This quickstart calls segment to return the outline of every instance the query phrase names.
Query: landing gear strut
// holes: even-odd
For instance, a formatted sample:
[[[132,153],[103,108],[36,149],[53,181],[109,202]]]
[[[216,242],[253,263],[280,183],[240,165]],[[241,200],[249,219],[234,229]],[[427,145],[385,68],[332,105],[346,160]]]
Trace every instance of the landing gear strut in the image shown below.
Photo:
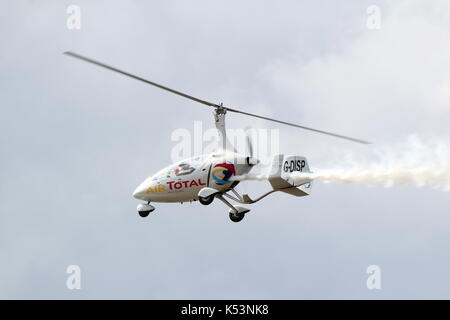
[[[235,194],[238,198],[235,198],[225,193],[223,193],[213,188],[205,187],[200,190],[198,194],[198,199],[200,203],[204,205],[208,205],[212,203],[215,197],[218,199],[231,209],[229,209],[229,217],[231,221],[236,222],[240,222],[244,217],[246,213],[250,211],[249,209],[239,206],[234,206],[227,200],[223,197],[225,196],[241,203],[245,203],[245,199],[241,198],[241,196],[233,189],[231,189]]]

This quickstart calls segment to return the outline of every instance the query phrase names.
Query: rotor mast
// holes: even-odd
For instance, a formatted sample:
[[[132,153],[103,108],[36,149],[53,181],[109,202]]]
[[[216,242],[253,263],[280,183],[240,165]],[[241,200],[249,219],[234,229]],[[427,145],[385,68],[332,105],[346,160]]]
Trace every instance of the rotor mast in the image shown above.
[[[224,107],[222,102],[220,105],[215,108],[214,113],[215,124],[218,134],[218,147],[219,151],[227,151],[227,150],[231,151],[236,152],[235,148],[233,146],[229,141],[227,137],[225,122],[225,118],[227,111],[228,110]]]

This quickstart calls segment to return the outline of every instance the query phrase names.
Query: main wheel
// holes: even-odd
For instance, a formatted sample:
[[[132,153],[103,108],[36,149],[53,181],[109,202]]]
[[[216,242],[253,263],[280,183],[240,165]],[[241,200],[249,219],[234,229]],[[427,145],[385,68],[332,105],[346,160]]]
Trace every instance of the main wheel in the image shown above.
[[[199,202],[204,205],[208,205],[212,203],[214,199],[214,195],[210,195],[212,196],[204,197],[199,197]]]
[[[237,223],[238,222],[239,222],[245,217],[245,213],[236,213],[230,212],[229,215],[230,220]]]

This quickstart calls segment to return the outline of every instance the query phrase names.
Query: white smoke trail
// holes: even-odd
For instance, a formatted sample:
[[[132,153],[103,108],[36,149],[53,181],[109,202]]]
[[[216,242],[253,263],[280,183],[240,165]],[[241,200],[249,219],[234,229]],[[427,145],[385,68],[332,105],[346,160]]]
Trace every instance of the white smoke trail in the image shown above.
[[[247,181],[245,180],[254,181],[264,181],[268,179],[270,175],[266,174],[244,174],[246,175],[241,175],[232,177],[231,176],[230,181]]]
[[[309,178],[315,180],[321,180],[325,182],[348,183],[357,183],[369,185],[389,187],[395,185],[411,185],[419,187],[427,186],[444,191],[450,191],[450,142],[437,138],[424,140],[416,136],[410,136],[405,143],[375,148],[372,154],[364,159],[353,154],[346,153],[341,157],[332,161],[333,165],[315,166],[312,173],[297,173],[291,176],[295,179]],[[265,180],[268,175],[248,175],[240,178],[247,180]]]

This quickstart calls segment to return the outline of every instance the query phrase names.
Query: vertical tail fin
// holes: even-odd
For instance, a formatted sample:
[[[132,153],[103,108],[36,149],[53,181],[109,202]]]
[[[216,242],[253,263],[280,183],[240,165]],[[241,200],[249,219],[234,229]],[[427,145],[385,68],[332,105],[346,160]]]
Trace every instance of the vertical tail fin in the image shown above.
[[[273,189],[288,193],[297,196],[305,196],[310,194],[311,190],[311,179],[298,179],[298,174],[304,172],[311,172],[306,157],[289,155],[285,156],[281,154],[279,155],[275,155],[272,164],[271,172],[269,176],[269,181],[273,188]]]

